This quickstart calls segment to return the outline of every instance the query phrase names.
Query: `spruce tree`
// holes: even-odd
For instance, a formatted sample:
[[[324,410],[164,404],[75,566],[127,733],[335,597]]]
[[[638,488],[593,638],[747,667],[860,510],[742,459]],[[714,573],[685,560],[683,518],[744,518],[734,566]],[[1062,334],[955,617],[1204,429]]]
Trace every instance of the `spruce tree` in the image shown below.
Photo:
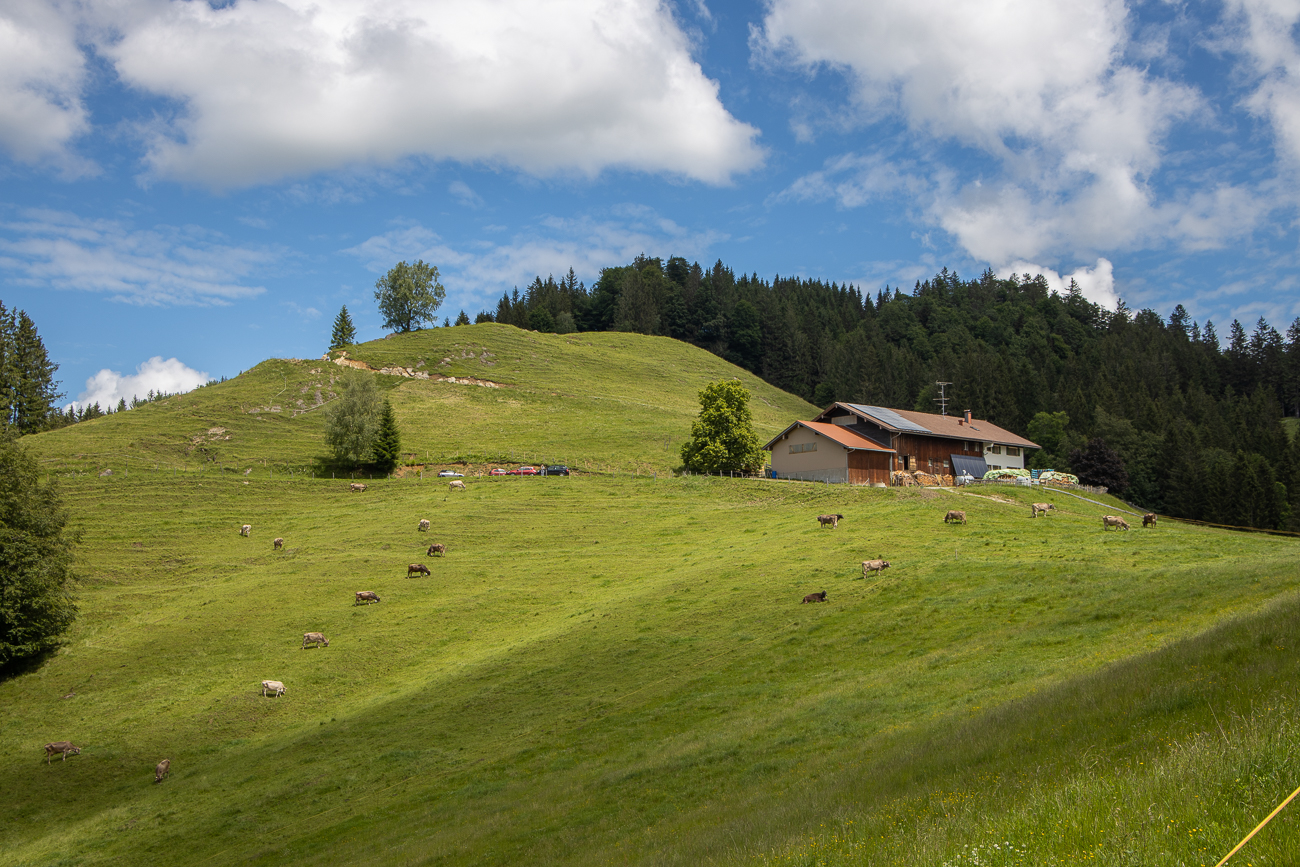
[[[14,327],[12,344],[13,364],[17,374],[13,387],[11,423],[20,434],[35,433],[46,429],[59,397],[53,375],[59,366],[50,360],[35,325],[24,311],[18,310],[14,319]]]
[[[387,473],[393,471],[401,460],[401,445],[400,436],[390,401],[385,397],[376,438],[372,447],[375,468],[382,472]]]
[[[356,339],[356,331],[345,304],[341,309],[334,323],[332,339],[329,348],[335,350],[354,344]]]
[[[74,535],[65,531],[68,515],[53,484],[40,485],[38,463],[13,438],[0,439],[0,564],[0,666],[53,649],[75,619],[76,609],[71,592]]]
[[[462,309],[459,313],[455,323],[457,326],[470,324],[470,320],[466,312]]]

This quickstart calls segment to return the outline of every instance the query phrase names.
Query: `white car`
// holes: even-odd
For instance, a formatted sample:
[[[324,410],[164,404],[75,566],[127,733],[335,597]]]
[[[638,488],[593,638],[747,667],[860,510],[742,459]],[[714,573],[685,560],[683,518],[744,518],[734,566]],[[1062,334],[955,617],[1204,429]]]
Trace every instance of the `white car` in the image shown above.
[[[463,478],[465,474],[451,470],[443,470],[438,473],[438,477],[443,478]]]

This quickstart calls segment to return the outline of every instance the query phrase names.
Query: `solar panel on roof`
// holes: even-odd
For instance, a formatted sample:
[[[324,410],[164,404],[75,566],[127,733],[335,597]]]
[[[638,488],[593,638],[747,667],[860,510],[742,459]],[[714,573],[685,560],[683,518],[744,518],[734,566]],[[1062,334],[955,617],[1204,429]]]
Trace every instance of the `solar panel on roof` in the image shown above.
[[[873,406],[846,404],[855,410],[898,430],[917,433],[931,433],[930,430],[916,423],[904,418],[890,409]]]

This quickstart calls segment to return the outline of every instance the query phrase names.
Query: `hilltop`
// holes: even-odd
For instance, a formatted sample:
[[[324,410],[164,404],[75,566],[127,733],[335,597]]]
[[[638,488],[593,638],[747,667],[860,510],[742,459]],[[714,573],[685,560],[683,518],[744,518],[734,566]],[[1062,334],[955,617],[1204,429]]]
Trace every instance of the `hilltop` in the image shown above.
[[[699,409],[697,392],[712,379],[739,378],[751,392],[756,431],[763,437],[815,411],[811,405],[701,349],[668,338],[619,333],[559,335],[524,331],[513,326],[490,323],[411,332],[356,346],[327,360],[268,360],[234,378],[124,412],[28,438],[27,442],[53,472],[227,469],[308,473],[325,456],[323,407],[336,396],[334,389],[345,368],[333,362],[338,358],[395,374],[372,373],[392,399],[409,463],[459,464],[567,462],[586,469],[665,473],[680,465],[679,450]]]

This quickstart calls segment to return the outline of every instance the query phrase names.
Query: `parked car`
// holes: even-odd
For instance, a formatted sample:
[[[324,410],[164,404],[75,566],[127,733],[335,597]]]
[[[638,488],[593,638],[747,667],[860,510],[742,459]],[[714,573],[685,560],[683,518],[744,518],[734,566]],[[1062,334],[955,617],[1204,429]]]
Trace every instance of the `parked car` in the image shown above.
[[[550,465],[543,468],[542,469],[540,474],[548,476],[555,475],[561,475],[566,476],[570,475],[570,469],[564,465]]]
[[[498,467],[496,468],[492,468],[489,472],[489,476],[501,476],[508,475],[507,470]]]
[[[515,469],[510,470],[508,474],[512,475],[529,476],[538,475],[539,473],[537,468],[530,466],[522,466]]]
[[[463,478],[465,474],[451,470],[443,470],[438,473],[438,478]]]

